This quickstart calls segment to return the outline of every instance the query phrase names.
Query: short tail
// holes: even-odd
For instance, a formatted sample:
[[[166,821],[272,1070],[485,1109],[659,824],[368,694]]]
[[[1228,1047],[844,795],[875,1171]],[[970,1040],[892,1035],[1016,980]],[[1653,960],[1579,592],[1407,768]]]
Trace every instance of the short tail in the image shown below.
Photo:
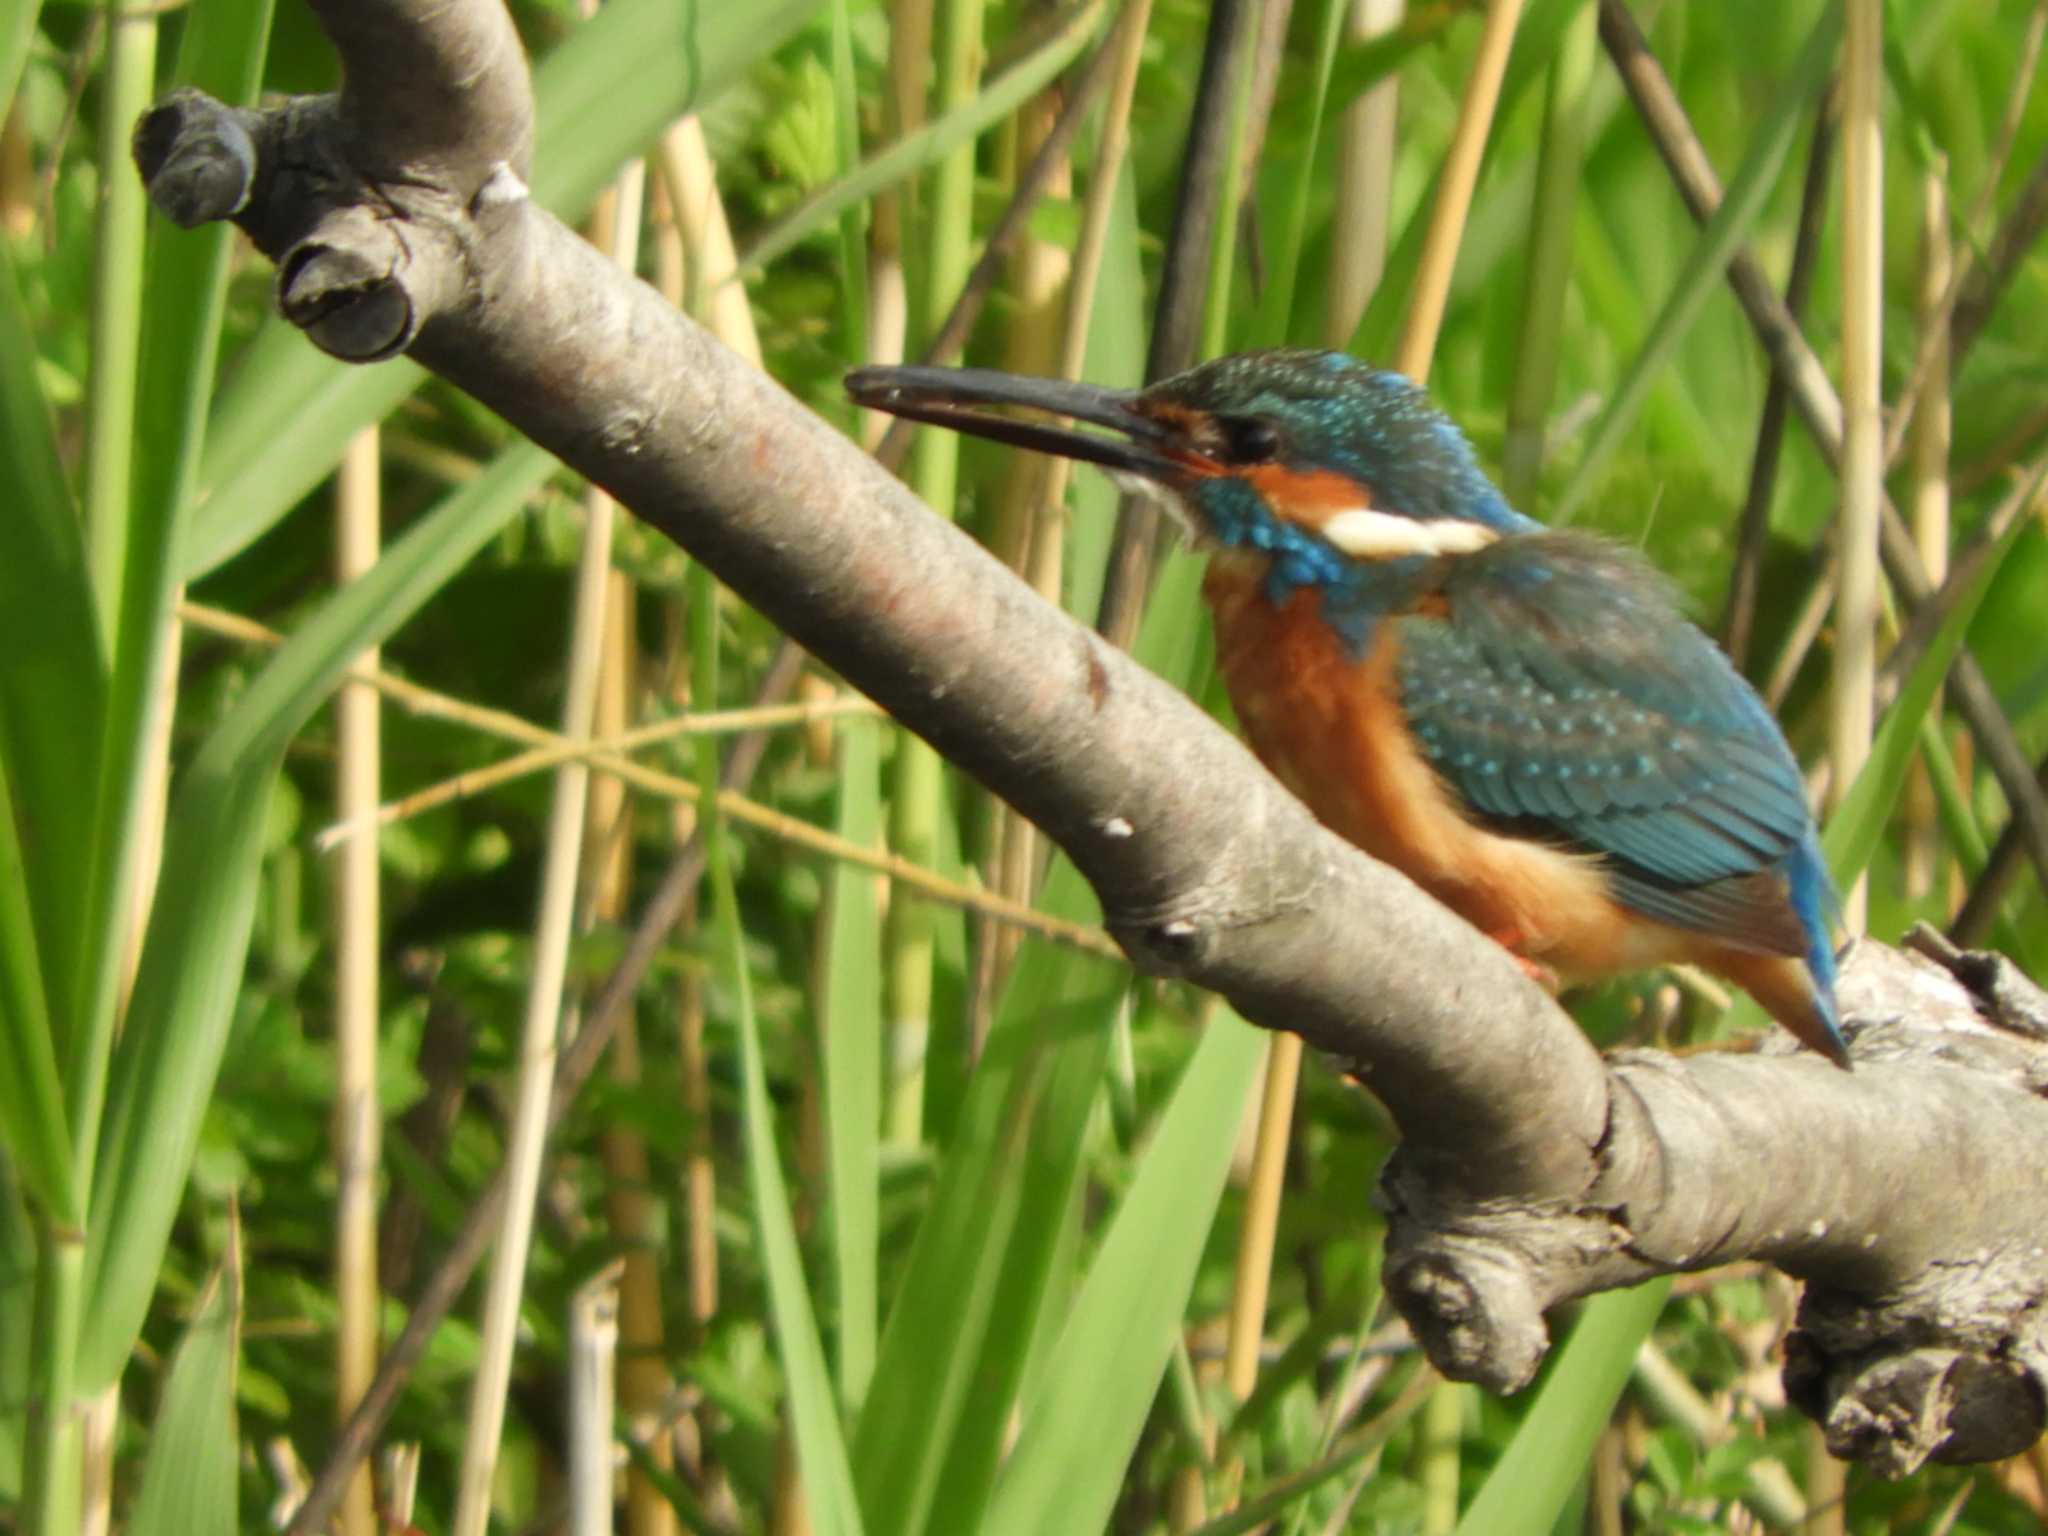
[[[1793,985],[1778,990],[1799,995],[1767,996],[1752,986],[1752,993],[1805,1044],[1845,1069],[1851,1066],[1836,997],[1836,964],[1831,931],[1840,904],[1815,837],[1811,830],[1786,861],[1787,894],[1805,932],[1808,945],[1797,975],[1785,978]]]
[[[1728,948],[1719,949],[1707,963],[1713,969],[1741,987],[1806,1047],[1847,1070],[1851,1064],[1843,1037],[1829,976],[1817,976],[1804,958]]]

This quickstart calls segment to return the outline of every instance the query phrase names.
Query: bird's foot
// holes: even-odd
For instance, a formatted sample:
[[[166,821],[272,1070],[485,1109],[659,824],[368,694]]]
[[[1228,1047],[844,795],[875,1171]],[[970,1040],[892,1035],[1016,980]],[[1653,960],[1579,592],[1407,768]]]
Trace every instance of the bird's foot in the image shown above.
[[[1501,945],[1524,974],[1554,997],[1562,990],[1561,978],[1554,969],[1532,959],[1522,951],[1521,945],[1527,940],[1518,928],[1489,932],[1488,936]]]

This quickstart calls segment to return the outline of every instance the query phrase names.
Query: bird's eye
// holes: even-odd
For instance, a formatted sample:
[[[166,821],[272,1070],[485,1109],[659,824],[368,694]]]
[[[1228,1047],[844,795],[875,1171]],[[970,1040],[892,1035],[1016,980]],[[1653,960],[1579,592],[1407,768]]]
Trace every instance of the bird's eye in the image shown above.
[[[1261,416],[1226,417],[1222,422],[1228,459],[1234,464],[1256,464],[1270,462],[1279,456],[1282,446],[1280,432],[1274,423]]]

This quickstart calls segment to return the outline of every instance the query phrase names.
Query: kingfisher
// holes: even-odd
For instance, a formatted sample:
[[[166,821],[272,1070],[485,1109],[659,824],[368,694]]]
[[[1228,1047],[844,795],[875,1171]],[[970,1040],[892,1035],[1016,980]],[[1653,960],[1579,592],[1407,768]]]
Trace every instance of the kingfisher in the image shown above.
[[[976,369],[871,366],[847,375],[851,397],[870,408],[1097,465],[1124,487],[1154,499],[1209,552],[1203,590],[1215,626],[1217,663],[1245,737],[1263,764],[1336,833],[1405,874],[1555,987],[1678,962],[1696,965],[1740,985],[1806,1046],[1846,1068],[1829,923],[1836,904],[1796,762],[1768,707],[1709,638],[1684,618],[1671,585],[1633,549],[1586,533],[1550,528],[1510,507],[1459,430],[1409,378],[1336,352],[1282,349],[1223,356],[1136,392]]]

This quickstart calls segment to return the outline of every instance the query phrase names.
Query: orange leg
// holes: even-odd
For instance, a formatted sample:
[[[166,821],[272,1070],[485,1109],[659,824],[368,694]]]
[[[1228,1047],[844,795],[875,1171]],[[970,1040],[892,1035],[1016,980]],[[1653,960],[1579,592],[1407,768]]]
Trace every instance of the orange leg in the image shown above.
[[[1527,937],[1517,928],[1509,928],[1504,930],[1488,931],[1487,936],[1503,947],[1525,975],[1554,996],[1561,990],[1561,979],[1555,970],[1532,959],[1521,951]]]

